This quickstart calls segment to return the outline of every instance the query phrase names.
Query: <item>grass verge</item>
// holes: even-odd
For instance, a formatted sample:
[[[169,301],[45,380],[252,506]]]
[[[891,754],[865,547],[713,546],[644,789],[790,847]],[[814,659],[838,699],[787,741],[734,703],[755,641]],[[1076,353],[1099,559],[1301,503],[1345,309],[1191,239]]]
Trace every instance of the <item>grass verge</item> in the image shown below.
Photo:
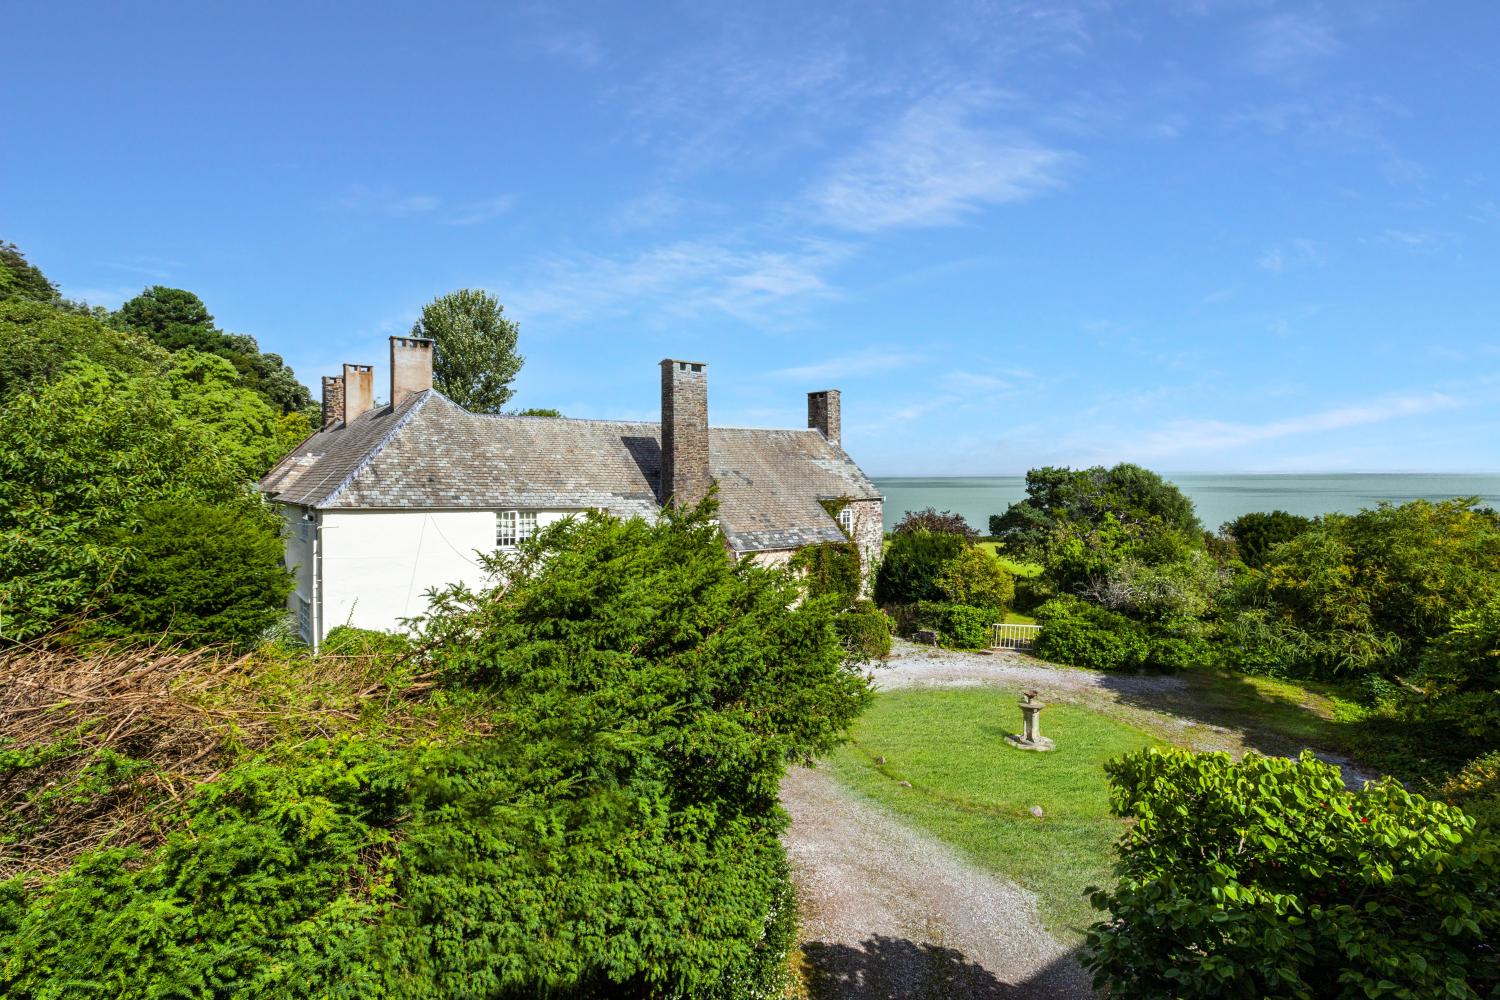
[[[1057,739],[1057,751],[1033,754],[1008,747],[1003,736],[1020,729],[1017,692],[990,688],[898,691],[880,694],[855,727],[854,738],[823,765],[839,781],[969,856],[972,860],[1036,894],[1043,923],[1066,944],[1076,944],[1095,916],[1083,894],[1085,887],[1109,882],[1111,847],[1124,825],[1109,813],[1104,761],[1157,741],[1145,733],[1093,711],[1067,704],[1052,705],[1043,713],[1043,732]],[[1044,810],[1040,820],[1028,812],[1034,805]]]

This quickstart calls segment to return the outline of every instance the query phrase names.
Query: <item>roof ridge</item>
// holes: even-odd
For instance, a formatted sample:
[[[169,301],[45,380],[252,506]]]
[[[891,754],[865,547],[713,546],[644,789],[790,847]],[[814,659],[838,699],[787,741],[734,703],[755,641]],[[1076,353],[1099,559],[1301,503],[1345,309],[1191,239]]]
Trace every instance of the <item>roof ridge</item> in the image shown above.
[[[435,395],[452,405],[457,406],[436,390],[427,390],[416,395],[416,400],[373,447],[372,446],[336,487],[313,506],[322,507],[332,503],[352,482],[384,449],[396,434],[404,428],[414,415],[421,411],[430,398]]]

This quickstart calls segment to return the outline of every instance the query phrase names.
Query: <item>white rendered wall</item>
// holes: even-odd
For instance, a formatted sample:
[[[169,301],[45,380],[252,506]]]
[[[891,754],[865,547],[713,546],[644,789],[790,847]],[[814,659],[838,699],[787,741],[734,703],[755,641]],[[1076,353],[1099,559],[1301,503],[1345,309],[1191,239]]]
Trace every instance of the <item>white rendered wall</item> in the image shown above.
[[[489,552],[495,548],[495,513],[485,511],[322,511],[323,633],[345,624],[367,629],[388,631],[401,629],[400,619],[418,616],[427,610],[426,590],[462,582],[478,588],[488,581],[475,552]]]
[[[305,508],[281,504],[280,509],[284,522],[283,533],[286,566],[294,572],[294,591],[287,598],[287,608],[295,614],[299,606],[299,599],[311,602],[313,598],[313,535],[311,530],[307,530],[305,540],[303,529]]]

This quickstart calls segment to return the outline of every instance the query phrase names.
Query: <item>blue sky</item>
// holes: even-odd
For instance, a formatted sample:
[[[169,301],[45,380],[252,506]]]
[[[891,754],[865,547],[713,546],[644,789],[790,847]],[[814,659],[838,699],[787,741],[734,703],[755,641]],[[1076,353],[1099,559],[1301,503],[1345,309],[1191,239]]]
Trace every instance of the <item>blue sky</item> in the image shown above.
[[[677,355],[710,362],[712,420],[722,424],[800,426],[807,389],[843,389],[846,447],[873,474],[1000,474],[1043,464],[1136,461],[1164,470],[1500,470],[1500,72],[1500,8],[1490,3],[1017,3],[528,5],[21,3],[8,8],[8,93],[0,163],[0,237],[16,241],[69,295],[112,306],[152,282],[196,290],[226,329],[253,334],[311,385],[344,361],[385,363],[385,337],[406,331],[424,301],[460,286],[489,288],[521,324],[524,366],[515,402],[587,417],[651,417],[657,408],[656,360]]]

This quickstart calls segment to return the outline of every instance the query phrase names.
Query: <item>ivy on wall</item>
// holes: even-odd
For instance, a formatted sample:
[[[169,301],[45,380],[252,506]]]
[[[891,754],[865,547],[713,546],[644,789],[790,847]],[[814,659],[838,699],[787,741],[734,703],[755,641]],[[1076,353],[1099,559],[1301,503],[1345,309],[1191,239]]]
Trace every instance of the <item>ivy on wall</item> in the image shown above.
[[[850,606],[858,599],[861,581],[861,559],[858,546],[851,540],[839,542],[825,542],[804,546],[796,551],[789,561],[789,566],[803,576],[810,597],[833,596],[840,598],[844,605]],[[839,515],[852,501],[848,496],[818,501],[837,524]]]

